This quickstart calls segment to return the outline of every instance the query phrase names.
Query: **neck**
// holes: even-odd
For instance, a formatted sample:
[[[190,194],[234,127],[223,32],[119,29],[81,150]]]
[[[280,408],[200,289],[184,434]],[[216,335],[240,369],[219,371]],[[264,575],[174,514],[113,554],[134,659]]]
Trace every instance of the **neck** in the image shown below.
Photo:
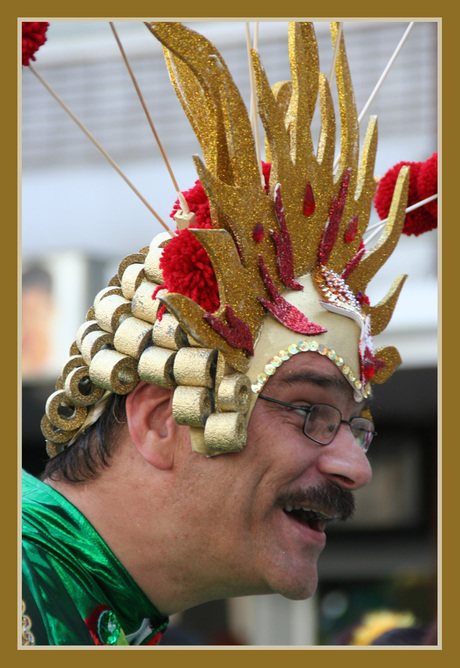
[[[118,559],[161,614],[167,616],[211,600],[227,597],[231,593],[222,588],[217,572],[214,579],[209,569],[203,566],[203,550],[197,550],[194,535],[199,528],[199,519],[192,520],[185,504],[177,492],[178,483],[173,472],[158,472],[135,455],[127,456],[120,452],[113,459],[109,467],[103,470],[97,478],[80,483],[71,483],[47,479],[45,482],[62,494],[89,520]]]

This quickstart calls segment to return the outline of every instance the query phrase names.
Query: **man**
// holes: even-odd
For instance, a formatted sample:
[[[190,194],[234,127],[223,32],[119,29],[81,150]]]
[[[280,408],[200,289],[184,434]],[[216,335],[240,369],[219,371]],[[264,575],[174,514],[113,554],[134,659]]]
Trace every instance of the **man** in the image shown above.
[[[334,172],[334,116],[327,81],[319,74],[312,25],[291,25],[291,62],[297,76],[272,94],[255,54],[254,61],[260,107],[272,160],[261,169],[246,110],[222,59],[210,42],[179,24],[162,23],[148,26],[165,47],[172,77],[200,141],[207,166],[196,160],[200,181],[194,188],[209,200],[211,221],[193,208],[191,192],[185,194],[176,218],[179,230],[173,239],[164,234],[121,262],[117,275],[98,295],[70,350],[71,356],[47,403],[42,425],[50,459],[43,483],[26,477],[24,485],[23,633],[31,644],[70,645],[156,644],[171,614],[213,599],[278,592],[292,600],[311,597],[317,585],[317,560],[324,547],[327,523],[352,515],[353,491],[370,482],[371,472],[366,453],[375,433],[368,407],[372,383],[385,382],[401,361],[392,347],[374,350],[371,335],[381,333],[391,317],[404,277],[375,308],[364,294],[367,284],[392,251],[402,230],[409,172],[401,169],[384,238],[366,255],[362,241],[375,188],[371,169],[376,149],[376,120],[371,121],[359,170],[356,138],[359,132],[342,39],[338,49],[336,76],[341,107],[342,141],[339,168]],[[308,129],[314,111],[306,99],[315,99],[318,89],[325,121],[318,156],[314,156]],[[284,116],[291,118],[289,132],[284,129]]]
[[[209,600],[245,595],[278,592],[292,599],[306,598],[314,593],[317,581],[316,562],[325,544],[325,527],[330,520],[349,516],[353,504],[350,493],[368,482],[371,475],[368,460],[347,426],[342,425],[332,443],[326,447],[314,443],[301,431],[306,416],[273,403],[258,401],[250,420],[247,446],[239,453],[210,459],[190,450],[189,428],[176,424],[171,413],[171,391],[141,382],[126,398],[126,424],[115,427],[114,455],[96,477],[78,484],[69,482],[56,471],[44,481],[60,493],[82,512],[149,599],[164,616],[183,610]],[[324,403],[338,407],[346,419],[354,417],[360,410],[337,370],[330,361],[312,353],[304,353],[291,360],[267,384],[267,395],[282,401],[301,404]],[[117,583],[113,603],[116,607],[121,591]]]

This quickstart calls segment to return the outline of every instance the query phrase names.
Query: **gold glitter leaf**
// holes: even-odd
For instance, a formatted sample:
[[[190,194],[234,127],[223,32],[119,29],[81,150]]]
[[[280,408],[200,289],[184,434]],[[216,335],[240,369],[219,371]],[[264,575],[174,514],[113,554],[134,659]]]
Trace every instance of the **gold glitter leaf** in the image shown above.
[[[375,357],[384,361],[385,362],[385,366],[375,372],[374,376],[370,379],[372,384],[383,384],[393,374],[396,369],[402,362],[399,352],[395,347],[391,346],[377,348],[375,351]]]

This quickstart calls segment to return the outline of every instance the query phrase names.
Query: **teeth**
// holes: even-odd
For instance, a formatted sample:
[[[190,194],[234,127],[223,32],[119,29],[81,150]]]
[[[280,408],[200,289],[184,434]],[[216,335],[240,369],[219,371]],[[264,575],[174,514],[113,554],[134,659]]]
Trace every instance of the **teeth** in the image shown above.
[[[297,506],[286,505],[283,509],[287,512],[292,512],[293,510],[298,511],[296,510],[301,510],[313,516],[311,519],[322,520],[330,520],[334,518],[332,517],[312,508],[296,505]]]

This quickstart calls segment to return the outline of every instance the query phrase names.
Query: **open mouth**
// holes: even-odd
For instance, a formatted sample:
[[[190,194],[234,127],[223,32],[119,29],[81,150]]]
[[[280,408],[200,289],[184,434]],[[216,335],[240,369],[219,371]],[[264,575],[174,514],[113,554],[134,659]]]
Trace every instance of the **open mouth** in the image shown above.
[[[303,506],[296,506],[286,505],[281,508],[290,518],[317,532],[324,532],[328,523],[338,518],[323,513],[318,510]]]

